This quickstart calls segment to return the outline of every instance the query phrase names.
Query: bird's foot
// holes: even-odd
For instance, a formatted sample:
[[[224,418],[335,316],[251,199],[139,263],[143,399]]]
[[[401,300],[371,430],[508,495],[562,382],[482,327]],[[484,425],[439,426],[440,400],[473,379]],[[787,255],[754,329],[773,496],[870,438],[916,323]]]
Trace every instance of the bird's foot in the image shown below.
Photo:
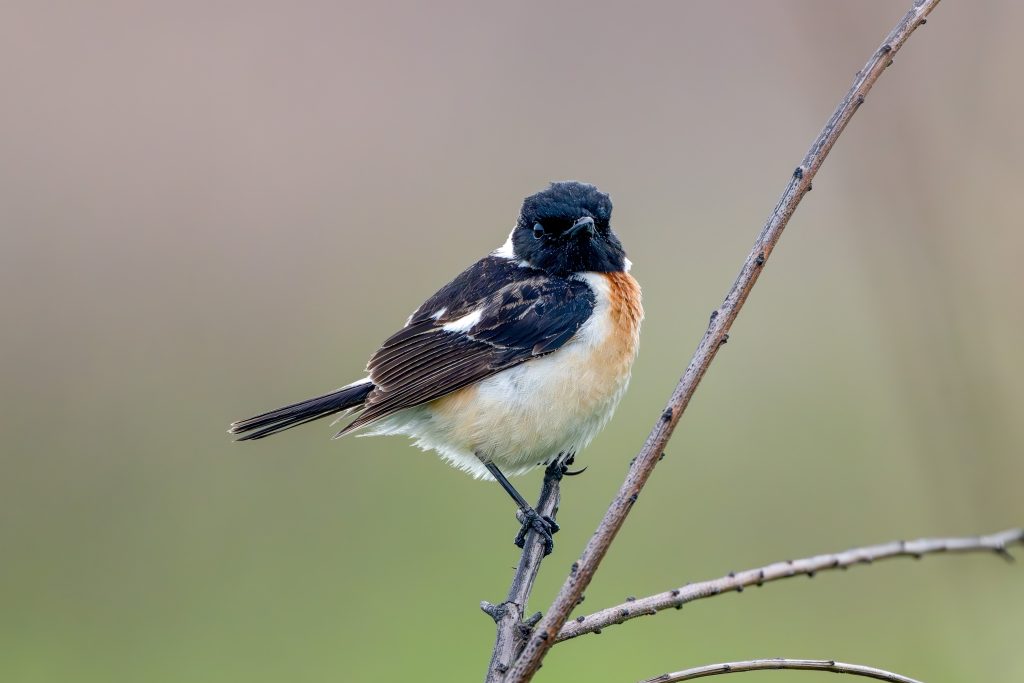
[[[544,545],[544,556],[549,555],[553,549],[553,534],[559,531],[559,526],[551,516],[541,515],[532,508],[517,512],[517,519],[523,524],[515,539],[515,545],[520,548],[524,547],[527,535],[530,530],[535,531],[540,537]]]
[[[561,476],[576,476],[586,471],[587,467],[585,466],[578,470],[573,471],[568,468],[574,463],[575,453],[560,463]]]

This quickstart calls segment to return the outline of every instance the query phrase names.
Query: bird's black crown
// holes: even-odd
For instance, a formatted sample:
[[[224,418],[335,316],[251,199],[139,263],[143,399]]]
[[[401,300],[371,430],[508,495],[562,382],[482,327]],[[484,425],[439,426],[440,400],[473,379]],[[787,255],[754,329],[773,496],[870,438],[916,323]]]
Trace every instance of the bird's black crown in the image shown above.
[[[572,181],[552,183],[548,188],[525,199],[512,239],[515,257],[534,267],[554,275],[565,276],[580,272],[613,272],[625,270],[627,261],[622,245],[610,224],[612,203],[608,195],[598,190],[594,185]]]

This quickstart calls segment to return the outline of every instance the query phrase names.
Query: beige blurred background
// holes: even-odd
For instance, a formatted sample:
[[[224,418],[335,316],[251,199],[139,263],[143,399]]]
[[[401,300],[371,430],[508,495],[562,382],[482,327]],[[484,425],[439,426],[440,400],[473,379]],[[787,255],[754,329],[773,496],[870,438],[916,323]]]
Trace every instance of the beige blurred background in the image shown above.
[[[645,289],[647,318],[632,387],[611,426],[580,458],[589,470],[566,484],[557,549],[545,565],[532,608],[545,607],[601,515],[789,175],[859,67],[910,2],[823,3],[818,0],[619,3],[71,2],[14,0],[0,9],[0,425],[0,680],[13,682],[452,681],[481,678],[494,632],[477,603],[502,599],[516,556],[511,504],[494,485],[475,482],[397,439],[330,440],[322,423],[256,444],[230,443],[227,422],[355,380],[368,354],[435,288],[504,240],[523,197],[556,178],[588,179],[614,195],[615,221]],[[1023,523],[1024,357],[1021,87],[1020,3],[944,2],[872,93],[818,177],[587,598],[588,609],[765,562],[897,538],[992,531]],[[1021,681],[1024,570],[983,556],[882,564],[722,597],[559,646],[537,680],[619,682],[722,659],[778,656],[834,658],[886,667],[929,681]],[[779,673],[771,681],[826,680],[827,674]],[[534,496],[536,474],[519,481]]]

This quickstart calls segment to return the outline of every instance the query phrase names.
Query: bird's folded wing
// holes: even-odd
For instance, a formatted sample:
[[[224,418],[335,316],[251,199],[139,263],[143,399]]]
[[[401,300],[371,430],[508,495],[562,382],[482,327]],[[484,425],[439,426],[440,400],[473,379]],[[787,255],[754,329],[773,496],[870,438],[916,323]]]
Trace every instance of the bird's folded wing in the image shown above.
[[[506,369],[554,351],[570,340],[592,313],[595,305],[594,292],[581,280],[549,277],[531,270],[535,274],[494,289],[476,299],[474,308],[463,297],[456,306],[443,306],[442,291],[413,315],[407,326],[388,339],[371,359],[368,368],[375,388],[367,398],[364,411],[340,433],[346,433],[400,410],[431,401]],[[437,308],[430,314],[431,301]]]

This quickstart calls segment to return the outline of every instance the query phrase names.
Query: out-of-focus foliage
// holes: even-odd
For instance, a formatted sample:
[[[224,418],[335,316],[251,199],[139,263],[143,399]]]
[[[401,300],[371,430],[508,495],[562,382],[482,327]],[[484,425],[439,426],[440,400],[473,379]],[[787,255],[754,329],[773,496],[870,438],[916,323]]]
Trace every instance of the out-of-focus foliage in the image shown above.
[[[867,55],[906,7],[895,2],[538,3],[35,2],[14,0],[0,20],[0,316],[0,458],[0,681],[211,682],[477,680],[488,658],[493,626],[475,605],[502,597],[516,559],[512,508],[497,487],[473,481],[396,439],[330,440],[326,423],[255,444],[232,444],[223,432],[228,421],[357,379],[367,356],[434,288],[504,240],[522,197],[556,178],[595,181],[616,200],[615,220],[644,288],[648,316],[632,388],[611,427],[579,458],[588,473],[566,483],[557,550],[545,565],[532,608],[543,608],[595,525],[793,167]],[[1023,8],[1013,2],[944,3],[883,78],[823,169],[586,599],[589,608],[760,563],[891,538],[990,531],[1024,522],[1021,498],[1024,386],[1021,207]],[[891,668],[927,680],[1021,681],[1023,571],[982,556],[886,564],[727,596],[559,646],[545,662],[544,681],[623,681],[714,660],[772,656],[831,657]],[[812,674],[778,674],[772,681],[808,680]]]

